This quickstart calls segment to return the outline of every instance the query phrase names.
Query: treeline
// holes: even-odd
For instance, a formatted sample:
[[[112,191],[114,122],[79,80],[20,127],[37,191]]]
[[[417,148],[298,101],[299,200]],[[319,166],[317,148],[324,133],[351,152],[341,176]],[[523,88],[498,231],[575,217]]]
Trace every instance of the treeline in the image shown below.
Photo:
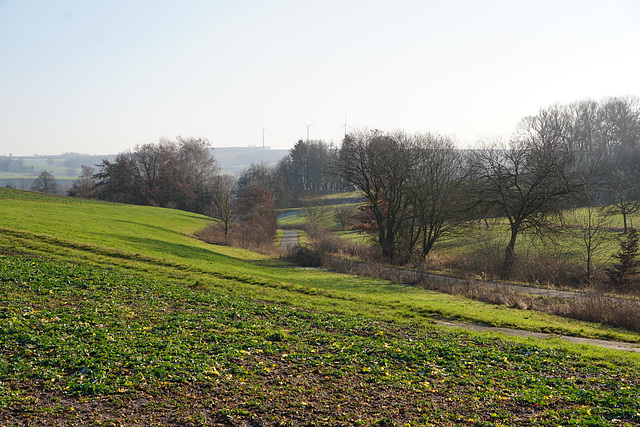
[[[339,152],[339,173],[344,182],[352,185],[363,192],[368,203],[360,216],[360,227],[374,231],[384,258],[401,263],[409,259],[417,249],[423,257],[427,255],[436,241],[449,233],[459,231],[472,222],[502,217],[508,222],[509,232],[501,276],[507,278],[515,261],[515,247],[518,236],[525,231],[544,235],[563,222],[563,213],[568,207],[613,204],[608,213],[621,213],[625,216],[635,209],[639,209],[640,111],[637,98],[609,98],[601,102],[585,101],[565,106],[558,105],[541,110],[537,115],[523,119],[514,134],[505,140],[482,141],[472,150],[458,150],[449,138],[431,134],[413,134],[370,131],[351,134],[344,140]]]
[[[34,167],[28,167],[24,165],[24,160],[6,156],[0,156],[0,172],[12,172],[16,173],[33,172]]]

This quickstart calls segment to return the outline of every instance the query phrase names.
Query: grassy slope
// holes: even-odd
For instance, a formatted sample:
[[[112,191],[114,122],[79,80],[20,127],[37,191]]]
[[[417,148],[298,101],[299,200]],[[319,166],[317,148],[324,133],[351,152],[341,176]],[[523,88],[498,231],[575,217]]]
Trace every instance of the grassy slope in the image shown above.
[[[442,423],[521,422],[556,425],[559,419],[635,419],[638,405],[637,357],[607,352],[599,354],[615,363],[589,362],[571,346],[559,343],[518,343],[442,331],[428,326],[431,313],[565,331],[587,335],[620,334],[606,328],[489,306],[380,281],[292,268],[246,251],[208,246],[188,236],[205,225],[208,218],[176,211],[71,200],[4,190],[0,190],[0,247],[34,251],[61,260],[57,262],[8,255],[1,257],[2,297],[0,301],[0,421],[11,423],[13,413],[36,418],[88,420],[95,416],[79,396],[107,395],[98,401],[105,413],[131,421],[138,417],[192,425],[253,419],[269,422],[326,419],[326,423],[366,423],[387,419]],[[142,409],[127,413],[133,398]],[[72,402],[78,409],[77,415],[68,411]],[[264,300],[287,303],[283,305],[264,304]],[[395,320],[395,326],[377,320]],[[71,265],[63,260],[83,261]],[[103,268],[113,263],[117,270]],[[460,406],[460,401],[477,403]]]
[[[0,224],[9,229],[1,238],[18,246],[30,246],[37,251],[54,254],[73,260],[82,258],[109,265],[115,263],[158,278],[169,276],[191,281],[210,282],[225,292],[243,292],[259,294],[261,298],[282,302],[290,302],[307,307],[318,307],[348,314],[374,314],[388,320],[430,321],[431,316],[477,321],[501,326],[589,337],[603,337],[640,343],[640,335],[597,325],[482,303],[379,280],[293,267],[255,253],[233,248],[211,246],[191,237],[192,233],[204,227],[209,219],[199,215],[172,210],[84,201],[2,189],[0,195],[12,195],[0,199]],[[231,286],[220,279],[236,282]]]

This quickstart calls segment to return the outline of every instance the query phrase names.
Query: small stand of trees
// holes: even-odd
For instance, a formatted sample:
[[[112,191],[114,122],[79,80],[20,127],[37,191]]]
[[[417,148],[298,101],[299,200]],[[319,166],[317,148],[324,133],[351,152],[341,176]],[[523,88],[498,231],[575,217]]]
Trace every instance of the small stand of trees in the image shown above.
[[[335,193],[341,189],[339,177],[335,172],[338,158],[338,151],[332,144],[321,141],[306,141],[299,140],[290,151],[288,155],[280,161],[277,167],[282,177],[284,186],[290,193],[291,200],[297,201],[302,197],[308,195],[318,195]]]
[[[373,226],[376,230],[377,240],[384,257],[395,262],[404,262],[408,260],[416,245],[420,246],[421,256],[426,257],[437,240],[453,231],[467,219],[471,208],[466,182],[467,177],[461,152],[457,151],[449,138],[431,134],[421,134],[409,135],[402,132],[386,133],[376,130],[353,133],[345,138],[339,153],[339,177],[346,183],[362,191],[368,203],[365,212],[360,213],[361,228]]]
[[[211,216],[217,220],[210,228],[214,233],[207,240],[217,243],[228,244],[234,243],[244,247],[259,249],[273,242],[276,232],[275,193],[285,199],[282,183],[277,170],[263,165],[251,165],[237,181],[231,176],[218,174],[218,166],[208,141],[198,138],[179,138],[175,141],[162,140],[158,143],[136,146],[133,150],[118,154],[113,161],[103,160],[98,166],[98,172],[94,174],[91,167],[82,166],[82,173],[69,190],[68,195],[76,197],[91,198],[127,203],[179,209]]]
[[[148,144],[137,146],[134,150],[118,154],[112,162],[105,160],[98,166],[99,170],[95,177],[97,181],[92,194],[99,199],[126,203],[173,208],[199,213],[207,214],[214,198],[215,179],[218,169],[217,163],[212,154],[210,144],[204,139],[178,137],[176,141],[162,140],[157,144]]]

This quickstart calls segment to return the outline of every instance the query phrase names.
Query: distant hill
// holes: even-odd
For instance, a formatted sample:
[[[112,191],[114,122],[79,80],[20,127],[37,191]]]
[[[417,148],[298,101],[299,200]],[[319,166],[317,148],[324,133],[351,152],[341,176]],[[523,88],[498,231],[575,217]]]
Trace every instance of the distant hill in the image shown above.
[[[64,153],[59,155],[9,156],[0,156],[0,187],[10,186],[16,188],[29,189],[33,180],[43,171],[47,171],[53,174],[64,192],[80,174],[82,164],[94,167],[105,159],[113,162],[115,155],[93,155],[74,153]],[[289,153],[289,150],[257,147],[220,147],[212,150],[221,168],[222,172],[238,176],[253,163],[265,163],[269,165],[274,165]]]
[[[263,151],[262,147],[222,147],[213,149],[214,156],[218,161],[223,172],[232,174],[239,175],[252,163],[265,163],[269,165],[274,165],[285,156],[289,154],[289,150],[285,149],[271,149],[267,146]]]

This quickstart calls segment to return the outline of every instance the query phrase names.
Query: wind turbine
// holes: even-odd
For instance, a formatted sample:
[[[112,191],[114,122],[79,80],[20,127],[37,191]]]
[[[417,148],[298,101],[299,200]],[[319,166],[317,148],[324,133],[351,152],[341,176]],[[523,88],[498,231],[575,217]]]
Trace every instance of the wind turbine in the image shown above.
[[[265,132],[267,129],[266,130],[262,124],[262,144],[263,152],[265,149]]]
[[[307,128],[307,144],[309,141],[309,129],[315,122],[310,123],[312,124],[307,124],[307,123],[303,121],[303,122]]]
[[[346,139],[347,133],[348,128],[352,129],[354,128],[347,124],[347,117],[345,113],[345,123],[338,129],[340,129],[344,128],[345,136]]]

